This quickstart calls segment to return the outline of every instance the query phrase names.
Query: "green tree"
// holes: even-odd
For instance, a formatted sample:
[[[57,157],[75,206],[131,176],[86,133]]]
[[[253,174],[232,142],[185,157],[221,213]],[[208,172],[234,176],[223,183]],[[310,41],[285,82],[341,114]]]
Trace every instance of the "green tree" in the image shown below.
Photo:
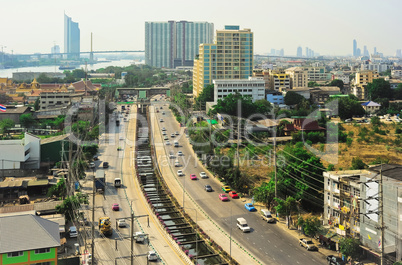
[[[395,90],[394,91],[394,98],[398,100],[402,100],[402,84],[399,84]]]
[[[212,84],[210,85],[206,85],[200,94],[195,100],[195,104],[194,104],[196,109],[199,110],[205,109],[205,103],[207,102],[214,101],[214,85]]]
[[[370,121],[370,122],[374,127],[375,125],[380,126],[382,124],[380,118],[376,116],[373,116]]]
[[[261,185],[261,186],[254,188],[253,192],[253,196],[255,201],[264,203],[270,210],[271,206],[271,205],[274,200],[275,194],[275,187],[274,182],[263,182]]]
[[[290,216],[291,214],[297,210],[297,203],[296,199],[290,196],[284,200],[279,198],[275,198],[275,200],[277,204],[277,206],[275,206],[275,209],[278,214],[286,216]]]
[[[59,180],[56,185],[53,185],[53,186],[49,188],[47,195],[49,197],[55,196],[55,197],[64,199],[67,193],[65,181],[65,179],[63,178]]]
[[[365,114],[365,112],[359,101],[354,96],[350,95],[348,97],[344,97],[337,99],[338,100],[338,113],[339,117],[343,120],[350,118],[351,118],[356,115],[360,116]]]
[[[72,76],[77,79],[85,78],[85,71],[82,69],[74,69],[72,72]]]
[[[36,122],[34,118],[31,113],[26,113],[28,114],[24,114],[20,115],[19,120],[21,124],[22,125],[26,128],[31,126],[35,124]]]
[[[13,128],[15,124],[14,121],[8,118],[1,120],[0,123],[0,130],[3,135],[11,128]]]
[[[374,101],[380,98],[384,98],[391,99],[393,95],[393,92],[390,86],[390,85],[389,81],[385,81],[384,79],[380,78],[378,79],[374,79],[372,83],[368,83],[367,87],[368,91],[368,97],[372,100]]]
[[[218,99],[217,103],[214,107],[210,112],[210,114],[222,113],[234,116],[238,116],[238,103],[240,100],[241,106],[241,116],[244,117],[248,117],[253,114],[258,113],[257,105],[256,105],[252,102],[252,98],[249,96],[243,96],[238,93],[234,93],[236,94],[230,94],[224,98],[222,99]],[[261,108],[265,108],[264,107],[260,105]]]
[[[319,227],[320,227],[320,221],[318,217],[311,216],[305,218],[302,226],[305,233],[307,235],[311,237],[314,237],[317,232]]]
[[[35,101],[34,106],[34,110],[37,111],[40,109],[40,98],[38,97]]]
[[[255,100],[254,104],[256,107],[256,113],[264,115],[266,115],[270,113],[272,109],[272,106],[270,102],[265,99]]]
[[[350,257],[353,259],[355,259],[359,257],[359,250],[360,242],[358,239],[352,238],[348,237],[350,238],[345,237],[347,238],[341,238],[339,242],[339,249],[343,256]]]
[[[36,77],[37,82],[40,83],[49,83],[51,82],[51,78],[48,77],[45,73],[41,73],[37,79]]]
[[[295,105],[300,103],[306,99],[302,96],[293,91],[288,91],[285,96],[284,100],[286,105]]]
[[[308,87],[315,87],[320,85],[316,82],[314,81],[309,81],[308,83]]]
[[[343,90],[344,86],[344,84],[342,80],[338,79],[335,79],[331,81],[328,85],[329,86],[335,86],[339,87],[341,91]]]
[[[358,157],[354,157],[352,160],[352,165],[351,169],[355,170],[359,169],[363,169],[367,168],[367,164],[366,164]]]
[[[70,196],[65,199],[60,205],[56,206],[56,210],[61,214],[64,214],[65,216],[68,221],[72,221],[76,215],[73,213],[79,209],[81,204],[88,204],[88,200],[87,197],[80,193],[76,195]]]

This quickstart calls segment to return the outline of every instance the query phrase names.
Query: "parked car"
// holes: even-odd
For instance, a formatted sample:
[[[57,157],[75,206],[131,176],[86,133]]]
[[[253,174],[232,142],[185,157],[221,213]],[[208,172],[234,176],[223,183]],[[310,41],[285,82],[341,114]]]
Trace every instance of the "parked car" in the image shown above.
[[[175,134],[173,133],[171,133],[171,138],[174,138],[175,136]]]
[[[303,238],[299,239],[299,241],[300,246],[301,246],[305,248],[310,251],[318,251],[317,245],[316,247],[313,242],[310,240],[306,238]]]
[[[126,227],[127,226],[127,222],[126,224],[125,219],[118,219],[118,227]]]
[[[239,198],[238,193],[237,195],[236,191],[230,191],[229,194],[230,197],[233,198]]]
[[[166,131],[166,128],[164,127],[163,126],[162,131]]]
[[[175,135],[179,135],[179,132],[177,131],[176,130]]]
[[[164,121],[161,117],[160,122],[164,122]]]
[[[276,220],[272,215],[270,211],[266,209],[261,209],[261,211],[262,219],[268,222],[269,223],[275,223],[276,221]]]
[[[190,177],[191,180],[197,180],[197,176],[195,174],[191,174]]]
[[[178,160],[176,160],[175,163],[175,167],[180,167],[180,164]]]
[[[177,173],[178,176],[184,176],[184,172],[183,174],[182,170],[178,170]]]
[[[107,162],[103,162],[103,168],[108,168],[109,167],[109,163]]]
[[[166,131],[162,131],[162,135],[166,136],[167,134],[167,132]]]
[[[78,236],[78,234],[76,226],[71,226],[69,229],[69,236],[70,238],[74,238]]]
[[[118,203],[114,203],[112,206],[112,210],[115,211],[119,211],[119,204]]]
[[[207,184],[207,185],[204,186],[205,190],[208,192],[212,192],[213,191],[211,186]]]
[[[184,155],[182,151],[178,151],[177,155],[179,156],[183,156]]]
[[[347,264],[346,262],[342,260],[342,258],[332,255],[328,255],[330,256],[327,256],[327,259],[328,265],[343,265]]]
[[[224,185],[226,186],[222,186],[222,190],[227,193],[232,190],[229,188],[231,187]]]
[[[168,140],[166,140],[165,144],[168,145],[170,145],[170,141]]]
[[[96,166],[94,162],[90,162],[89,164],[89,168],[95,168],[95,166]]]
[[[167,138],[166,134],[163,138],[164,140],[168,140],[168,136]]]
[[[229,201],[229,200],[226,194],[219,194],[219,199],[222,201]]]
[[[252,203],[246,203],[245,206],[246,210],[251,211],[249,212],[256,211],[256,209],[253,205]]]
[[[201,178],[208,178],[207,174],[205,172],[201,172],[200,175]]]

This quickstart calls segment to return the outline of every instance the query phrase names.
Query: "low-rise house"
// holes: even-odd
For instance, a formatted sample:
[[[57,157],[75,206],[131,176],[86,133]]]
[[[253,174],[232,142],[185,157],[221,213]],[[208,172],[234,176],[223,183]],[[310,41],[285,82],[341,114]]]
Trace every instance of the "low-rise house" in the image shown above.
[[[335,86],[334,87],[330,87],[325,86],[321,87],[315,87],[311,89],[310,90],[311,100],[312,98],[313,103],[318,104],[324,104],[330,97],[331,96],[336,95],[341,93],[340,90],[340,88]]]
[[[300,131],[308,133],[309,132],[324,132],[325,128],[319,126],[317,121],[315,120],[304,118],[295,118],[292,124],[286,124],[284,130],[284,134],[287,136],[291,135],[294,132],[298,132]]]
[[[377,112],[380,109],[381,105],[382,104],[380,104],[372,101],[369,101],[365,102],[361,104],[363,108],[366,112],[367,113],[371,113],[369,114]]]
[[[30,215],[26,215],[8,216],[0,217],[1,236],[0,237],[0,264],[46,264],[57,265],[57,250],[60,244],[59,224],[34,215]]]
[[[12,121],[16,124],[20,124],[20,116],[23,114],[27,114],[32,113],[31,109],[30,107],[22,106],[10,105],[6,105],[6,111],[4,112],[0,112],[0,120],[9,119],[14,120]]]

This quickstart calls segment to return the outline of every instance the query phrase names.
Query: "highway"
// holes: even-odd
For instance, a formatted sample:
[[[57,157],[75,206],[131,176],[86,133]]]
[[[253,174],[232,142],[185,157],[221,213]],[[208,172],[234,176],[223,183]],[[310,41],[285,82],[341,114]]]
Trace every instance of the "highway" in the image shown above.
[[[95,218],[94,222],[95,228],[95,257],[98,264],[130,264],[131,234],[130,204],[132,204],[135,216],[144,215],[150,215],[149,223],[147,217],[135,218],[134,227],[134,233],[140,230],[149,235],[150,246],[146,243],[134,243],[134,264],[148,264],[146,254],[150,251],[155,250],[162,259],[152,264],[162,264],[162,261],[169,264],[184,264],[176,250],[171,246],[167,240],[163,230],[158,228],[158,222],[147,209],[147,205],[138,186],[134,178],[133,164],[134,158],[134,146],[135,124],[136,120],[128,117],[126,122],[121,118],[120,126],[116,126],[113,121],[109,127],[109,132],[102,134],[99,146],[99,160],[95,161],[96,166],[94,170],[105,170],[106,174],[106,187],[104,195],[97,193],[95,199]],[[108,216],[112,219],[113,235],[108,238],[101,236],[98,229],[98,219],[103,216]],[[88,170],[86,180],[82,182],[84,191],[92,193],[92,170]],[[116,220],[125,218],[128,227],[116,229]],[[121,188],[114,188],[114,178],[122,178],[123,184]],[[119,203],[120,207],[120,211],[112,211],[112,203]],[[86,211],[85,214],[89,221],[91,221],[91,211]],[[109,167],[104,169],[102,166],[104,162],[109,162]],[[88,251],[91,252],[90,243],[90,236],[87,240],[88,247]],[[90,203],[92,205],[92,196],[89,197]],[[121,147],[121,151],[117,151],[117,147]],[[91,229],[86,229],[90,234]]]
[[[193,199],[204,211],[208,215],[236,241],[250,251],[252,255],[265,264],[281,264],[285,265],[302,264],[309,264],[313,265],[326,264],[326,260],[321,254],[314,252],[309,252],[305,249],[300,247],[297,240],[275,224],[268,224],[261,219],[258,212],[251,213],[246,210],[244,206],[244,202],[240,199],[230,199],[229,203],[220,201],[218,197],[219,193],[223,193],[219,182],[210,175],[208,179],[200,179],[200,172],[204,171],[195,157],[195,156],[189,141],[184,134],[184,129],[180,127],[169,109],[167,102],[153,102],[153,106],[160,109],[158,113],[151,107],[152,116],[154,127],[155,144],[160,146],[163,145],[165,149],[165,156],[158,156],[158,163],[171,168],[175,175],[175,179],[184,187],[186,191]],[[247,221],[251,229],[251,233],[242,233],[236,226],[236,219],[243,216]],[[164,126],[171,145],[165,145],[161,131]],[[213,187],[213,192],[206,192],[204,187],[207,183]],[[185,176],[179,178],[176,173],[178,169],[183,170]],[[186,196],[182,198],[176,197],[179,201],[183,200],[184,204],[190,199]],[[198,180],[190,180],[190,174],[197,174]],[[173,153],[178,157],[170,160],[168,157],[169,153]],[[175,168],[174,163],[177,158],[182,165]],[[181,135],[171,138],[171,133],[175,133],[177,130]],[[173,143],[176,139],[179,143],[180,147],[174,147]],[[178,151],[182,151],[184,156],[177,156]],[[161,114],[165,111],[165,115]]]

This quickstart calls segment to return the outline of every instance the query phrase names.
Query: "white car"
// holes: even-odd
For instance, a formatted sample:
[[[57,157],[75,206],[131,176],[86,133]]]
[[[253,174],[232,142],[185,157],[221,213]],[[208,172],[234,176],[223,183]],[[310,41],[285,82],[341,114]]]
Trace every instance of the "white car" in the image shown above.
[[[119,219],[118,222],[118,227],[126,227],[127,225],[125,221],[125,219]]]
[[[175,162],[175,167],[180,167],[180,163],[177,159]]]
[[[201,172],[200,175],[201,178],[208,178],[207,174],[205,172]]]
[[[169,154],[169,159],[173,159],[177,157],[173,154]]]
[[[164,131],[163,130],[162,135],[167,135],[166,131]]]
[[[96,166],[94,162],[90,162],[89,164],[89,168],[95,168],[95,166]]]
[[[182,156],[185,155],[181,152],[183,151],[178,151],[177,156]]]
[[[175,136],[175,134],[173,133],[171,133],[171,138],[174,138]]]
[[[75,226],[71,226],[69,229],[69,236],[70,238],[74,238],[78,236],[77,228]]]
[[[160,118],[160,122],[163,122],[165,120],[161,119]]]
[[[168,145],[170,145],[170,141],[168,140],[166,140],[165,144]]]
[[[166,131],[166,128],[164,127],[163,126],[162,131]]]
[[[177,173],[178,176],[184,176],[184,172],[183,174],[182,170],[178,170]]]
[[[149,251],[147,257],[149,262],[150,261],[157,261],[158,259],[158,257],[155,251]]]
[[[179,135],[179,132],[177,131],[176,130],[175,135]]]
[[[166,134],[163,138],[164,140],[168,140],[168,136],[167,138]]]

